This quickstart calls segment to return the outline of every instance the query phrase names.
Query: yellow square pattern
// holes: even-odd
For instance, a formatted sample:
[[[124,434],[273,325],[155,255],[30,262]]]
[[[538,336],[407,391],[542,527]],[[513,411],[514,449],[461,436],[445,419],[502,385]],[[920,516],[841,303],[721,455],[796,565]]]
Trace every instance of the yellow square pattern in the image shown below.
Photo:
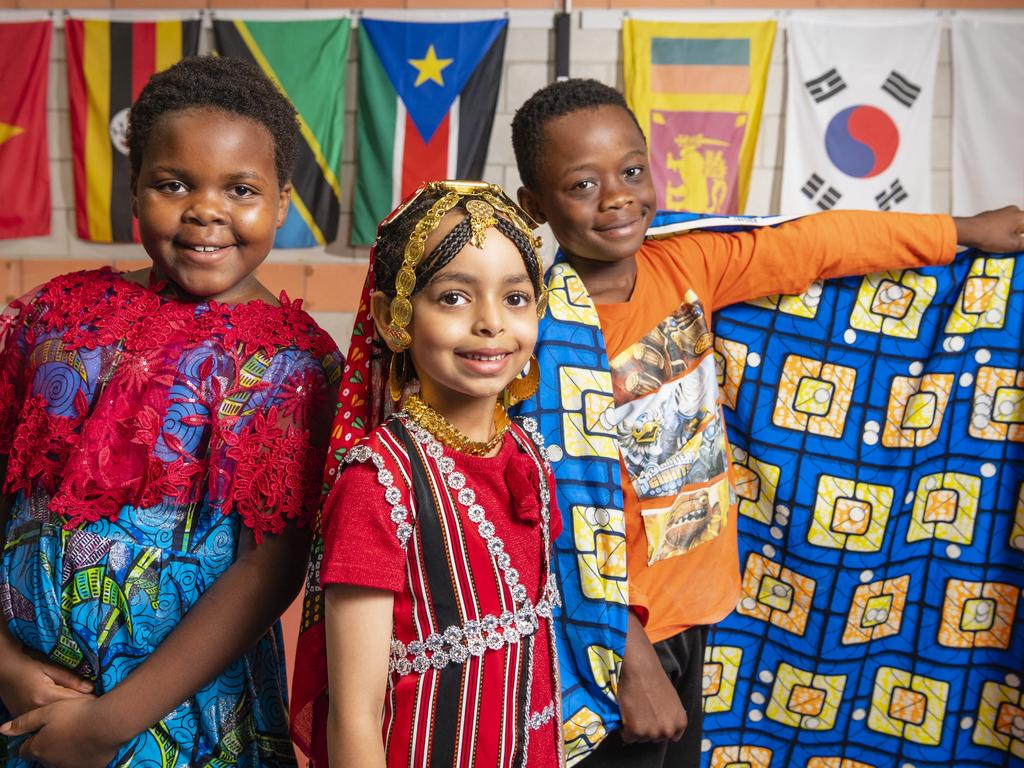
[[[948,472],[925,475],[919,481],[914,498],[914,504],[907,533],[907,541],[912,542],[933,538],[959,544],[968,545],[972,542],[982,484],[980,477],[959,473]]]
[[[949,334],[966,334],[978,329],[998,329],[1004,326],[1015,263],[1014,258],[996,258],[980,257],[973,261],[959,298],[947,321],[945,332]]]
[[[946,408],[954,382],[953,374],[927,374],[922,377],[894,377],[891,385],[885,425],[881,441],[883,446],[893,448],[923,447],[933,442],[938,438]]]
[[[973,582],[957,579],[949,579],[946,584],[942,619],[937,640],[942,646],[957,648],[987,647],[1005,649],[1009,647],[1017,605],[1021,591],[1018,586],[997,582]]]
[[[834,727],[848,676],[843,675],[831,676],[815,674],[810,671],[803,670],[782,662],[777,671],[770,700],[765,711],[765,716],[772,720],[791,727],[814,731],[825,731]]]
[[[914,674],[905,670],[882,666],[876,673],[867,724],[870,729],[920,744],[934,746],[940,744],[943,722],[948,702],[950,683]]]
[[[586,707],[582,707],[570,715],[564,722],[562,726],[567,764],[572,764],[591,752],[598,743],[605,738],[607,732],[602,719],[598,714]]]
[[[711,752],[710,768],[771,768],[772,751],[768,748],[749,746],[725,746],[716,748]]]
[[[975,727],[972,737],[974,743],[1008,752],[1020,759],[1024,760],[1024,695],[1020,689],[1000,683],[989,681],[984,684]]]
[[[588,326],[599,326],[599,317],[583,283],[577,276],[571,275],[562,281],[557,279],[566,268],[561,265],[555,265],[549,277],[549,284],[557,286],[548,293],[548,310],[556,319]]]
[[[803,635],[812,603],[816,584],[814,580],[783,567],[769,559],[757,554],[751,554],[748,558],[742,581],[743,596],[736,610],[740,613],[772,624],[797,635]],[[783,592],[788,599],[783,599]]]
[[[734,488],[738,497],[738,507],[739,513],[765,524],[770,524],[773,518],[776,494],[781,475],[781,468],[747,454],[742,462],[734,461],[733,465],[735,480]]]
[[[855,592],[847,618],[842,641],[844,645],[858,644],[898,634],[900,630],[910,582],[909,576],[901,576],[896,578],[882,580],[858,586]]]
[[[751,300],[746,303],[767,309],[772,309],[782,313],[804,318],[811,319],[815,318],[820,299],[822,285],[821,281],[815,281],[804,293],[795,295],[777,295]]]
[[[807,761],[806,768],[878,768],[873,765],[849,759],[837,757],[812,757]]]
[[[830,437],[842,437],[856,379],[856,369],[822,362],[818,360],[792,354],[787,357],[780,377],[773,416],[773,424],[785,428]]]
[[[851,479],[841,478],[822,474],[819,479],[815,509],[808,533],[808,541],[818,546],[862,552],[875,552],[881,548],[895,493],[891,487],[857,482]],[[854,509],[858,509],[858,531],[865,516],[868,522],[861,533],[847,532],[844,527],[852,531],[850,524],[844,521],[850,516]]]
[[[1024,551],[1024,482],[1022,482],[1018,489],[1018,495],[1013,524],[1011,528],[1009,546],[1019,551]]]
[[[617,438],[607,419],[614,407],[614,401],[609,394],[612,390],[611,373],[562,365],[558,370],[563,416],[564,443],[563,450],[569,455],[578,457],[612,455],[618,450]]]
[[[729,646],[710,646],[705,649],[705,658],[703,672],[703,710],[709,713],[728,712],[732,707],[743,653],[741,648]]]
[[[969,431],[970,436],[986,440],[1024,442],[1024,405],[1020,402],[1024,394],[1024,371],[982,365],[977,371]]]
[[[864,276],[850,319],[850,325],[853,329],[910,339],[917,338],[922,317],[935,296],[937,282],[935,278],[921,275],[913,270],[896,270]]]
[[[716,335],[713,341],[716,373],[723,404],[732,409],[735,408],[746,365],[748,349],[746,345]]]
[[[869,527],[871,519],[871,505],[857,499],[841,498],[836,501],[831,525],[832,529],[840,533],[859,535],[865,534]]]
[[[622,510],[597,507],[573,506],[572,511],[574,542],[578,555],[578,565],[582,591],[587,597],[610,600],[627,604],[626,544],[624,537],[615,531],[624,531],[624,516]]]

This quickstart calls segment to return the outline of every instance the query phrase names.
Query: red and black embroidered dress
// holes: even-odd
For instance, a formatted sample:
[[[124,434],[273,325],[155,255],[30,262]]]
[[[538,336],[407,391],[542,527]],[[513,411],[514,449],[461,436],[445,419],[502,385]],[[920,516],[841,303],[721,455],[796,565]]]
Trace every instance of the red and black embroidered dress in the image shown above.
[[[242,531],[249,528],[256,541],[311,519],[319,501],[329,419],[342,362],[335,344],[299,306],[282,294],[280,307],[257,301],[236,305],[182,302],[159,295],[160,286],[136,285],[108,268],[58,277],[0,314],[0,455],[8,461],[3,491],[13,496],[0,575],[0,605],[10,631],[25,645],[93,681],[97,695],[113,688],[143,662],[235,559]],[[280,629],[276,627],[216,679],[122,748],[113,764],[188,766],[220,764],[261,768],[296,765],[287,730],[286,687]],[[13,743],[6,766],[23,766]]]
[[[393,636],[382,734],[389,768],[556,768],[561,765],[560,700],[550,615],[559,598],[550,567],[550,548],[561,527],[539,434],[513,423],[497,455],[485,458],[469,456],[445,447],[403,414],[396,415],[346,454],[347,466],[332,491],[325,508],[325,550],[321,574],[322,584],[345,583],[395,592]]]

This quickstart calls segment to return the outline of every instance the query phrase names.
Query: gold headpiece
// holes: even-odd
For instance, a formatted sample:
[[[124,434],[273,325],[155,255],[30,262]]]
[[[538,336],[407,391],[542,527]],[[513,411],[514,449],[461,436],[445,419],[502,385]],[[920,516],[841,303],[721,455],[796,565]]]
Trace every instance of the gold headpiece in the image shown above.
[[[496,213],[503,216],[525,235],[532,248],[537,264],[537,274],[542,275],[543,271],[538,252],[542,240],[532,233],[538,224],[498,186],[484,182],[468,181],[437,181],[422,185],[413,196],[391,214],[381,225],[386,226],[403,214],[413,203],[425,194],[442,193],[440,197],[416,224],[405,247],[402,265],[395,278],[395,297],[390,304],[390,322],[385,331],[395,344],[404,349],[412,343],[407,327],[412,317],[411,295],[416,285],[415,269],[423,259],[425,241],[440,223],[443,216],[467,197],[471,198],[465,205],[470,221],[471,243],[478,248],[482,248],[487,230],[496,224]],[[535,286],[538,298],[538,314],[543,315],[546,299],[544,286],[540,284]]]

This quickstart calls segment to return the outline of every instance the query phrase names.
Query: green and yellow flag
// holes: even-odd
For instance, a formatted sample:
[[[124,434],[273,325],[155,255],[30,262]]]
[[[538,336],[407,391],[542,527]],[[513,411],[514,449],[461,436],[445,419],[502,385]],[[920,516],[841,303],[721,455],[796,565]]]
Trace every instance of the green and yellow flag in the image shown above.
[[[339,181],[344,125],[344,91],[351,21],[347,18],[301,21],[268,21],[214,20],[214,28],[217,52],[221,55],[255,61],[289,98],[299,113],[301,138],[296,166],[292,178],[293,188],[288,216],[275,241],[275,246],[281,248],[313,247],[334,241],[337,235],[341,194]]]
[[[652,175],[661,210],[732,214],[742,213],[746,202],[776,25],[774,21],[750,23],[672,23],[626,20],[623,29],[625,93],[627,99],[647,137],[650,149]]]

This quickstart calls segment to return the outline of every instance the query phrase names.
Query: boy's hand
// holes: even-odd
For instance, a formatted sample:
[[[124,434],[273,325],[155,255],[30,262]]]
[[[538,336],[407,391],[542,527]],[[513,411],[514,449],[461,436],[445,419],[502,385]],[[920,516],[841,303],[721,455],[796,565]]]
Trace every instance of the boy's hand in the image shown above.
[[[619,680],[618,695],[622,718],[622,738],[625,743],[669,740],[678,741],[683,735],[687,726],[687,716],[676,691],[662,667],[655,650],[646,635],[639,619],[630,611],[628,620],[626,648]]]
[[[1018,206],[1007,206],[1000,209],[985,212],[969,217],[954,217],[957,233],[957,241],[959,245],[970,247],[991,253],[1009,253],[1024,250],[1024,212]]]
[[[21,745],[19,755],[30,762],[39,762],[47,768],[104,768],[114,759],[121,744],[111,733],[109,719],[102,716],[96,698],[79,698],[60,701],[28,712],[0,726],[0,735],[8,737],[30,734]]]
[[[92,684],[68,670],[52,663],[39,654],[23,648],[17,649],[11,648],[0,657],[0,699],[12,716],[17,716],[43,706],[67,699],[91,698]]]

